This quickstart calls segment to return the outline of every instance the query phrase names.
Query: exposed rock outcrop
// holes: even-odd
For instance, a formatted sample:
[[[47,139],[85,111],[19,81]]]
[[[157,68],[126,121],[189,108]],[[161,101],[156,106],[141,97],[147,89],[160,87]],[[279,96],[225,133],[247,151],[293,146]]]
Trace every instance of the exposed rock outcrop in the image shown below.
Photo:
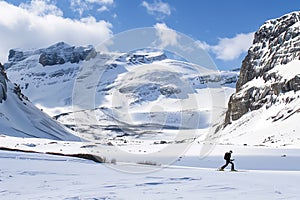
[[[43,65],[44,66],[50,66],[58,64],[63,64],[68,62],[73,63],[77,63],[83,60],[87,60],[92,57],[96,56],[96,51],[93,46],[81,47],[79,47],[71,46],[63,42],[59,42],[59,43],[53,45],[47,48],[35,50],[33,51],[24,51],[17,49],[11,49],[9,52],[8,61],[10,62],[6,63],[5,68],[8,68],[17,63],[33,55],[39,55],[39,63]]]
[[[62,43],[58,43],[55,45],[51,46],[43,51],[43,49],[39,58],[39,63],[43,65],[44,66],[49,66],[59,64],[63,64],[67,62],[74,63],[78,63],[83,60],[88,59],[88,57],[93,57],[97,54],[96,53],[95,49],[91,46],[87,47],[88,48],[81,47],[77,47],[66,45],[65,43],[61,42]]]
[[[225,120],[225,126],[238,119],[246,113],[250,111],[259,109],[264,106],[269,107],[276,103],[280,94],[292,91],[296,91],[300,90],[300,75],[296,72],[291,76],[287,77],[277,72],[276,68],[279,66],[284,66],[294,60],[300,60],[300,12],[294,12],[277,19],[267,21],[255,34],[252,46],[250,48],[247,55],[243,61],[238,82],[236,86],[236,93],[232,95],[229,102]]]
[[[4,67],[0,62],[0,102],[1,104],[3,100],[4,102],[7,98],[7,82],[6,84],[7,78],[6,73],[4,69]]]

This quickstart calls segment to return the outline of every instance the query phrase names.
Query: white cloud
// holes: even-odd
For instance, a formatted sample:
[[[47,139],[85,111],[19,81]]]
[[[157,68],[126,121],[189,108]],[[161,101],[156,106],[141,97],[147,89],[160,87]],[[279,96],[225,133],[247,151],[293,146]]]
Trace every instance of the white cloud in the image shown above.
[[[166,15],[167,16],[171,15],[171,9],[169,4],[161,1],[155,1],[152,3],[148,3],[147,1],[143,1],[141,5],[146,8],[148,13],[155,16],[157,20],[163,19]]]
[[[107,10],[109,10],[107,6],[102,6],[96,10],[99,12],[109,11]]]
[[[114,0],[86,0],[86,2],[92,3],[96,3],[100,5],[110,5],[114,3]]]
[[[156,28],[157,35],[159,39],[159,42],[158,47],[160,48],[164,48],[168,46],[174,46],[178,45],[178,42],[179,36],[176,31],[168,27],[167,26],[166,24],[162,23],[158,23],[154,25],[155,30]]]
[[[71,0],[70,4],[71,8],[73,11],[74,12],[78,12],[80,16],[82,16],[84,11],[88,11],[88,10],[92,9],[91,4],[90,6],[87,2],[86,4],[86,1],[78,0]]]
[[[252,44],[252,43],[254,36],[254,32],[250,32],[252,33],[243,34],[245,33],[237,34],[235,37],[231,38],[220,38],[218,44],[216,45],[210,45],[205,42],[201,41],[196,41],[197,45],[204,50],[209,51],[216,55],[216,58],[225,61],[229,61],[237,59],[242,54],[248,51],[248,50]]]
[[[53,3],[49,0],[33,0],[29,3],[21,3],[20,6],[22,8],[28,10],[28,12],[32,13],[36,15],[42,16],[46,15],[50,15],[63,16],[63,12]]]
[[[109,6],[111,6],[114,4],[114,0],[71,0],[70,3],[71,8],[74,12],[78,12],[81,17],[85,11],[88,11],[94,9],[95,6],[99,6],[100,7],[96,10],[100,12],[109,11]]]
[[[252,43],[254,37],[254,33],[250,33],[246,34],[238,34],[233,38],[223,38],[219,39],[219,43],[215,46],[211,46],[206,49],[210,49],[217,57],[217,59],[228,61],[236,59],[242,54],[248,51],[248,50]]]
[[[26,48],[24,49],[45,47],[60,41],[64,41],[73,45],[87,45],[89,44],[96,45],[112,36],[112,30],[111,32],[112,25],[105,21],[98,21],[94,18],[90,17],[79,20],[64,18],[60,15],[46,14],[41,15],[41,12],[32,12],[27,8],[15,6],[4,1],[0,1],[0,34],[1,38],[0,53],[0,59],[2,62],[7,60],[8,51],[12,48]]]
[[[115,20],[118,16],[115,12],[112,16]]]

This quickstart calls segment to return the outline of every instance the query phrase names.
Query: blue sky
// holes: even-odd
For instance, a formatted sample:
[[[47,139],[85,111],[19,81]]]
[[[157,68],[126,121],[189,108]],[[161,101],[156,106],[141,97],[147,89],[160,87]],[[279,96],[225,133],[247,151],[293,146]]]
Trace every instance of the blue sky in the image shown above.
[[[15,48],[36,48],[43,47],[62,40],[75,45],[84,45],[91,44],[95,45],[102,40],[115,34],[135,28],[150,27],[154,27],[159,24],[165,27],[185,34],[200,42],[210,55],[220,69],[235,68],[240,67],[243,58],[252,41],[253,34],[266,20],[279,17],[290,12],[300,10],[300,0],[193,0],[81,0],[30,0],[24,1],[16,0],[0,1],[0,36],[2,41],[5,41],[0,48],[0,61],[5,62],[7,58],[8,49]]]

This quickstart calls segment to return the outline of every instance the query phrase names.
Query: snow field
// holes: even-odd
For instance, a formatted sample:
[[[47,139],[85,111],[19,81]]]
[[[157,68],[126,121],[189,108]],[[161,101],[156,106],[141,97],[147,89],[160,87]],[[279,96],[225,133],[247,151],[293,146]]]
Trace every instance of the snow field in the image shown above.
[[[153,170],[157,166],[146,166],[134,164],[119,164],[122,169],[131,168],[138,170],[140,168],[151,168],[151,173],[134,174],[117,171],[107,165],[99,164],[89,161],[74,158],[35,154],[0,151],[0,159],[1,163],[0,174],[0,187],[1,199],[6,200],[23,198],[21,199],[63,199],[67,200],[88,199],[113,199],[117,200],[126,199],[220,199],[228,198],[245,199],[299,199],[299,191],[296,187],[299,181],[300,176],[300,172],[282,171],[267,171],[221,172],[206,168],[176,167],[167,167],[163,169]]]

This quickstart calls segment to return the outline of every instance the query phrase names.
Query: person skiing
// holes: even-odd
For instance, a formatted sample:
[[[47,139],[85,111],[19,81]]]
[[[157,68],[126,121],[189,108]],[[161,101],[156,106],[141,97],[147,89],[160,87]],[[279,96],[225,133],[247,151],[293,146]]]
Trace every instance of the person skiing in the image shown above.
[[[224,171],[225,168],[230,164],[231,164],[231,171],[236,171],[234,168],[234,162],[233,164],[234,159],[231,159],[231,154],[233,153],[231,149],[230,151],[225,153],[224,158],[226,162],[225,165],[223,165],[220,169],[220,171]]]

